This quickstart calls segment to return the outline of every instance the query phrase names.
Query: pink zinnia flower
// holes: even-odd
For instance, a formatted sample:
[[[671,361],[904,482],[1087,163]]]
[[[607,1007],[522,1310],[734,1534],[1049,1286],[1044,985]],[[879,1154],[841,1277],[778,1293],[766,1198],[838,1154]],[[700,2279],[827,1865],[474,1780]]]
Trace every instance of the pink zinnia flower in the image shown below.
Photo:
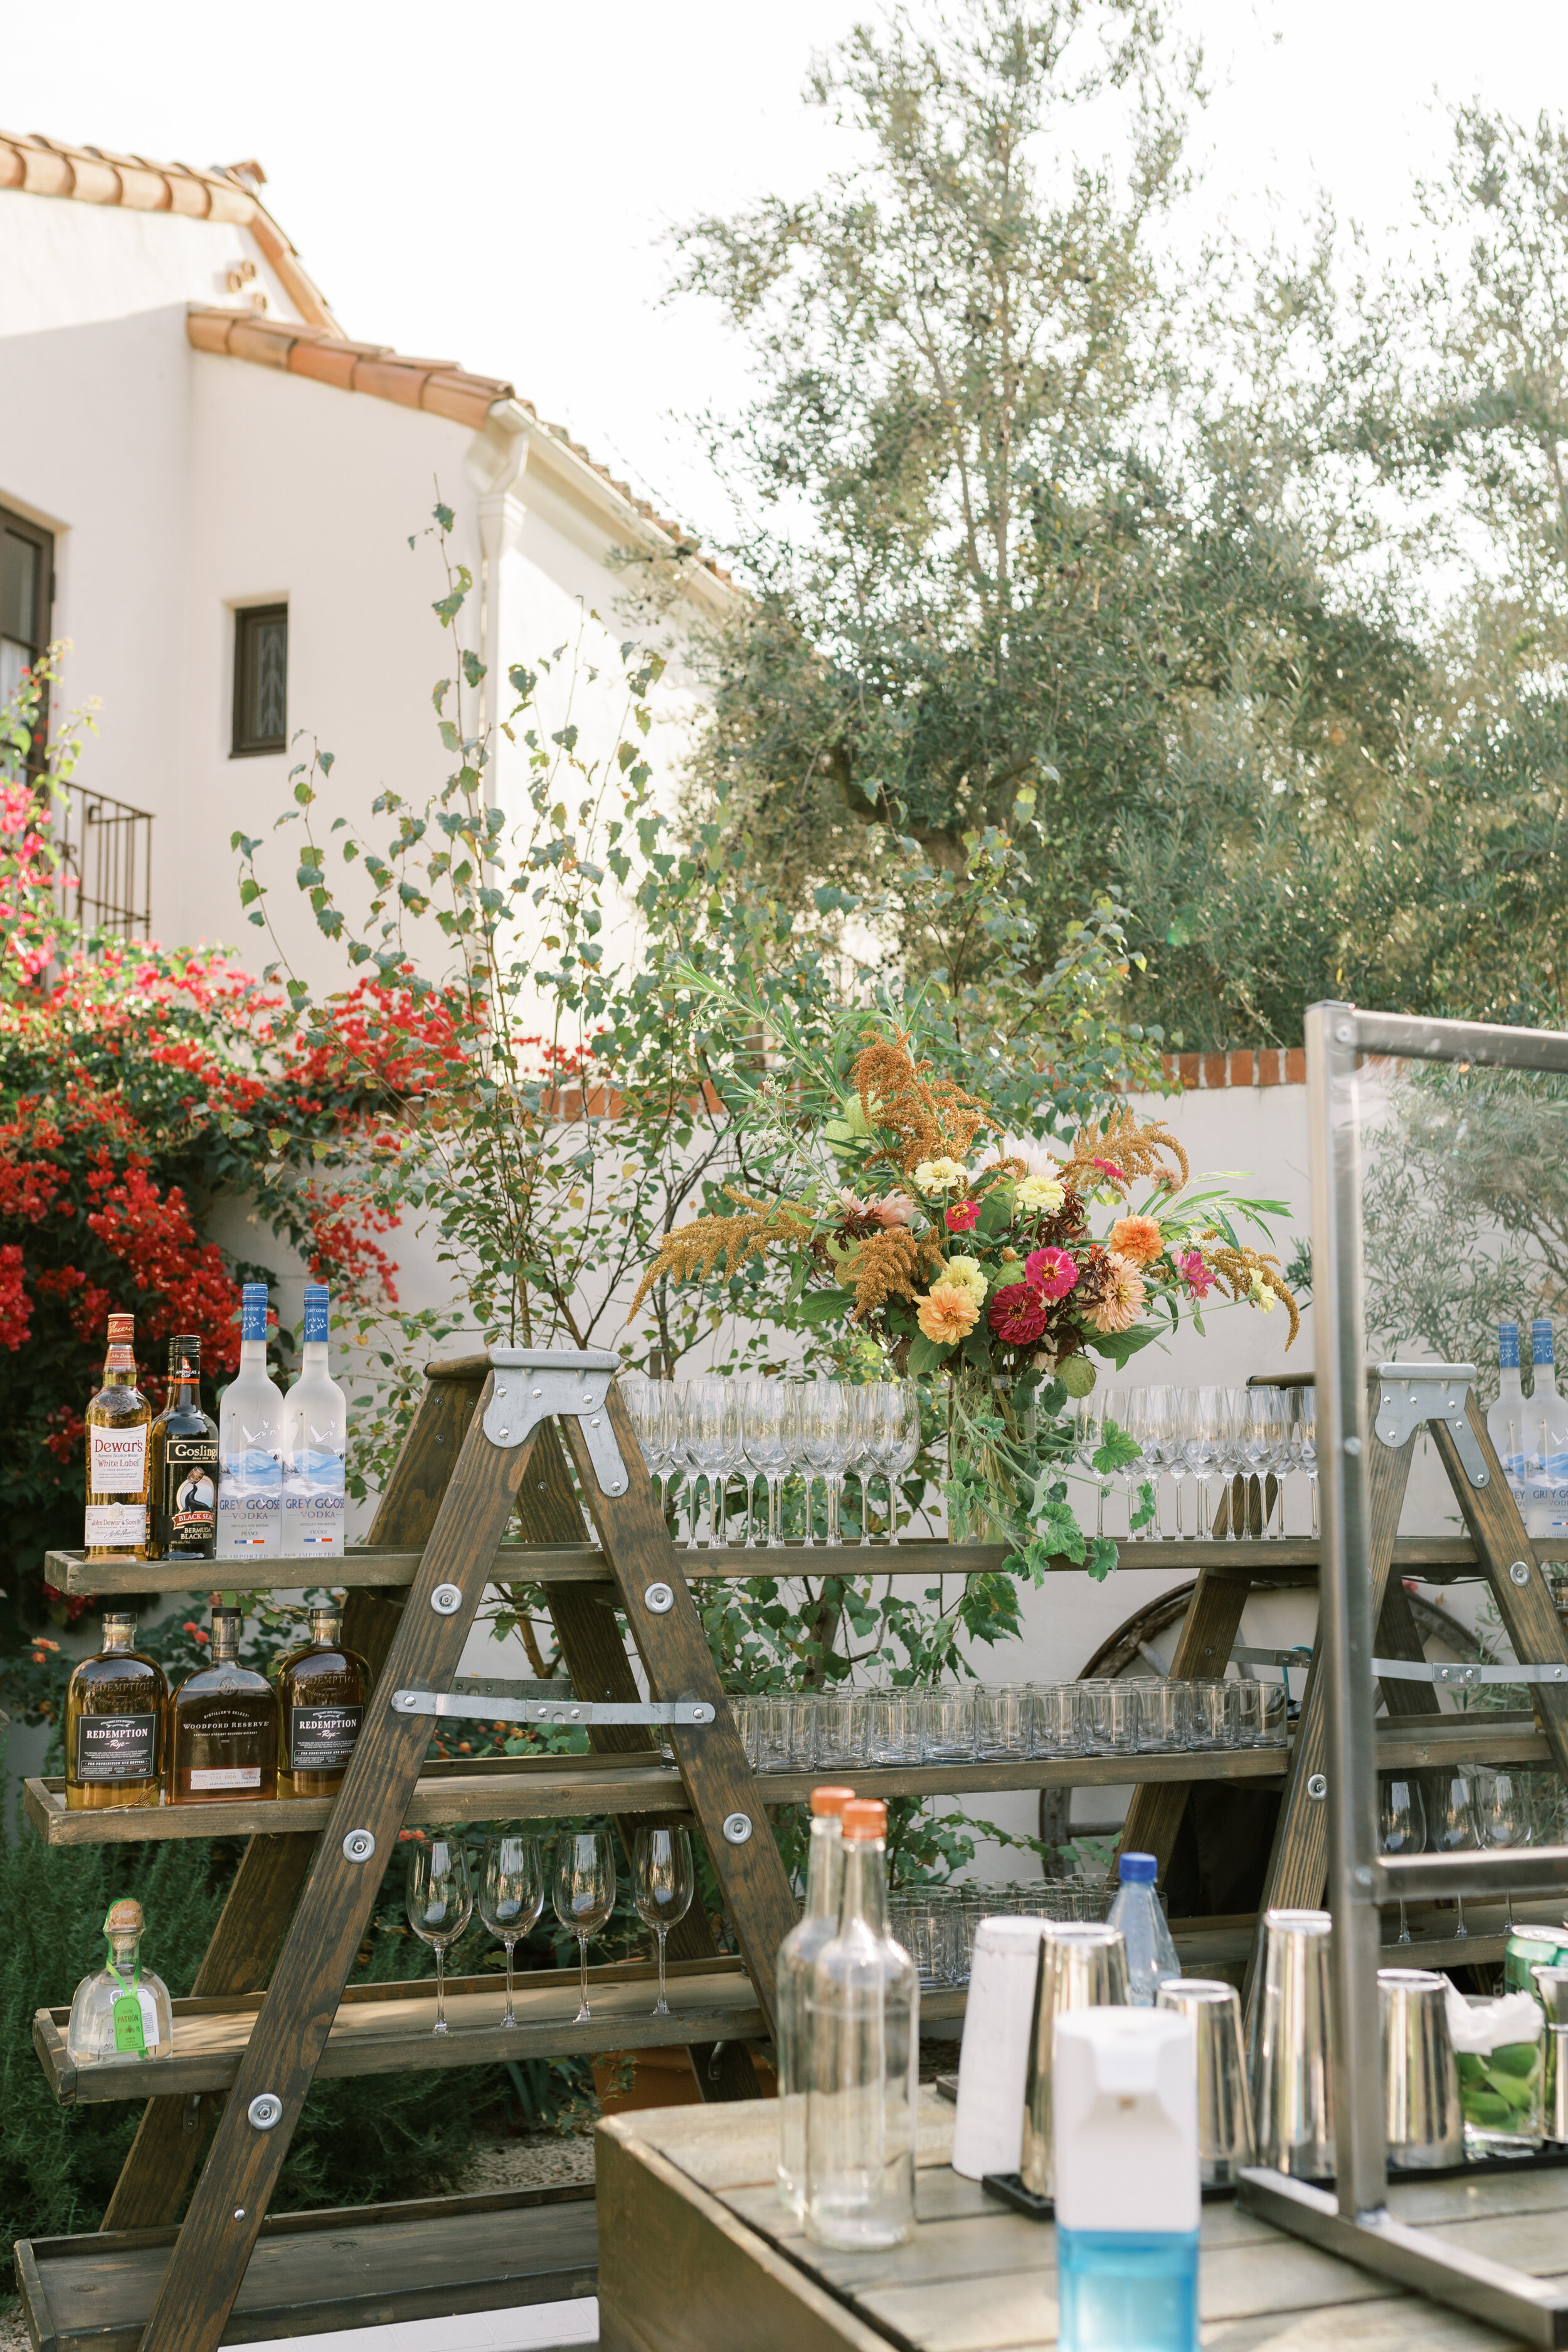
[[[1126,1182],[1124,1171],[1114,1163],[1103,1159],[1096,1158],[1091,1160],[1090,1165],[1109,1180],[1118,1183]]]
[[[979,1215],[979,1203],[973,1201],[967,1201],[950,1207],[944,1212],[945,1223],[948,1230],[954,1233],[967,1233],[973,1228]]]
[[[1047,1318],[1047,1307],[1038,1293],[1025,1284],[1013,1284],[996,1291],[991,1302],[987,1317],[992,1328],[1005,1346],[1016,1347],[1031,1346],[1043,1334]]]
[[[1176,1258],[1177,1271],[1186,1284],[1192,1296],[1200,1300],[1205,1297],[1214,1286],[1216,1276],[1207,1266],[1199,1249],[1194,1247]]]
[[[1045,1300],[1053,1303],[1066,1297],[1078,1283],[1079,1273],[1079,1265],[1068,1252],[1056,1245],[1029,1252],[1025,1261],[1026,1280],[1030,1289]]]

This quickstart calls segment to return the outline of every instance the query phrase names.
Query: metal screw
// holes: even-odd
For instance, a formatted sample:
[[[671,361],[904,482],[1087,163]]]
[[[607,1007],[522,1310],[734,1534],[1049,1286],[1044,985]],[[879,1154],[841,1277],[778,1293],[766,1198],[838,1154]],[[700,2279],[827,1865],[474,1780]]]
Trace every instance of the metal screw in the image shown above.
[[[462,1604],[462,1592],[457,1585],[450,1583],[443,1583],[436,1588],[431,1596],[430,1605],[435,1612],[444,1616],[449,1616],[457,1612]]]
[[[1362,1451],[1361,1442],[1358,1437],[1352,1435],[1344,1440],[1343,1450],[1346,1455],[1352,1458],[1358,1457]]]
[[[500,1427],[498,1434],[500,1439],[504,1440],[510,1437],[510,1424]]]
[[[749,1841],[752,1833],[752,1819],[745,1812],[737,1811],[725,1818],[722,1826],[722,1835],[727,1842],[735,1846],[741,1846]]]
[[[234,2216],[235,2221],[240,2221],[244,2220],[245,2216],[245,2208],[235,2209]]]
[[[1308,1796],[1315,1801],[1321,1801],[1327,1797],[1328,1782],[1325,1775],[1320,1772],[1310,1776],[1306,1784]]]
[[[1342,1044],[1350,1044],[1353,1041],[1354,1032],[1351,1024],[1342,1022],[1336,1026],[1335,1034],[1336,1040]]]
[[[601,1426],[601,1418],[595,1414],[591,1420],[589,1424],[591,1428],[597,1429]]]
[[[537,1399],[542,1397],[543,1392],[542,1389],[536,1387],[531,1392],[533,1397]]]
[[[272,2129],[281,2118],[284,2105],[278,2095],[269,2092],[256,2095],[247,2107],[247,2117],[253,2127],[262,2131]]]
[[[1356,1885],[1364,1887],[1370,1887],[1373,1882],[1371,1868],[1364,1864],[1357,1867],[1353,1874]]]
[[[361,1864],[374,1854],[376,1843],[374,1834],[367,1829],[360,1828],[349,1832],[342,1840],[342,1852],[346,1859],[353,1864]]]
[[[1522,1560],[1515,1560],[1510,1566],[1509,1571],[1510,1580],[1521,1587],[1528,1583],[1530,1575],[1529,1564]]]
[[[705,1703],[699,1703],[694,1706],[692,1719],[694,1723],[704,1724],[713,1720],[715,1712],[712,1706]]]
[[[673,1608],[674,1597],[673,1590],[667,1582],[656,1581],[646,1588],[643,1597],[646,1606],[652,1613],[660,1614],[667,1613]]]

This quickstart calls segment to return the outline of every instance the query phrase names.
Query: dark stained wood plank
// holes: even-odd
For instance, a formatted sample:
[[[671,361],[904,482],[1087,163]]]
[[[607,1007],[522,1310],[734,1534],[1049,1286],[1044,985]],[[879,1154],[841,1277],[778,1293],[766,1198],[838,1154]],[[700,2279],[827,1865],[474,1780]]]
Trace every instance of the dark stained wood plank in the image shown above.
[[[1376,1627],[1374,1654],[1384,1657],[1417,1661],[1425,1657],[1424,1646],[1404,1583],[1397,1576],[1390,1575]],[[1442,1714],[1436,1685],[1390,1677],[1380,1682],[1379,1688],[1389,1717],[1400,1718],[1430,1718]]]
[[[158,2352],[215,2352],[251,2252],[417,1779],[428,1739],[427,1720],[395,1715],[388,1702],[393,1687],[445,1686],[458,1667],[496,1545],[510,1516],[532,1451],[530,1440],[507,1450],[492,1445],[475,1413],[425,1549],[422,1565],[287,1936],[261,2014],[258,2019],[149,2323]],[[376,1841],[374,1859],[355,1865],[344,1854],[342,1837],[350,1828],[368,1830]],[[250,2104],[264,2093],[281,2102],[281,2118],[272,2129],[258,2128],[249,2118]],[[451,1584],[462,1598],[449,1616],[430,1606],[437,1587]]]
[[[1250,1586],[1238,1577],[1215,1572],[1205,1563],[1183,1622],[1170,1669],[1171,1678],[1180,1680],[1217,1680],[1225,1675],[1237,1635]],[[1187,1802],[1188,1783],[1175,1780],[1157,1785],[1146,1784],[1135,1790],[1121,1835],[1121,1851],[1153,1853],[1162,1876],[1167,1869]]]

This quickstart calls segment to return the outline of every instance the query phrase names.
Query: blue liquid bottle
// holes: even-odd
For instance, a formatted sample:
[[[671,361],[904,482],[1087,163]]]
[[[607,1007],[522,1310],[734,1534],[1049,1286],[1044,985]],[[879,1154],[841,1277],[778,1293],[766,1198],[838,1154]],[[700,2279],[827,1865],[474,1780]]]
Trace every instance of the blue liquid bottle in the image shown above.
[[[1058,2352],[1198,2352],[1198,2246],[1201,2203],[1194,2029],[1180,2011],[1106,2007],[1065,2013],[1057,2021],[1052,2085],[1055,2128],[1055,2210],[1058,2269]]]

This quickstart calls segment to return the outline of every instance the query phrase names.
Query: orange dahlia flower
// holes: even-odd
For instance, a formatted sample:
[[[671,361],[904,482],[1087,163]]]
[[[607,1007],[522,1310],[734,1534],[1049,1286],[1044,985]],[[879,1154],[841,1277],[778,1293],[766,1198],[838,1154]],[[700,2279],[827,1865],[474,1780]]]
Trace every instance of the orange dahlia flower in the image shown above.
[[[1163,1236],[1156,1220],[1146,1216],[1136,1215],[1120,1218],[1111,1226],[1107,1244],[1112,1252],[1138,1265],[1148,1265],[1159,1256],[1163,1247]]]
[[[955,1283],[938,1283],[917,1307],[917,1320],[920,1330],[928,1339],[940,1345],[952,1345],[964,1339],[976,1325],[981,1306],[971,1290]]]

